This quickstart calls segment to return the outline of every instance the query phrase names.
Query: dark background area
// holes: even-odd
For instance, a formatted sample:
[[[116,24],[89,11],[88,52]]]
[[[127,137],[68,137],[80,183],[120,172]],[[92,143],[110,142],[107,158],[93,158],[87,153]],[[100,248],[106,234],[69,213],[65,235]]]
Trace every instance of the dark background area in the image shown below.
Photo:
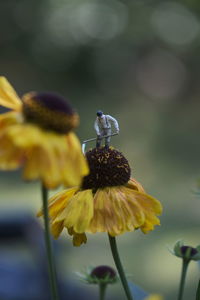
[[[81,123],[77,133],[81,140],[95,136],[93,125],[96,111],[100,109],[118,119],[120,127],[120,136],[113,137],[112,144],[126,155],[132,168],[132,175],[142,183],[148,192],[162,202],[164,210],[161,220],[161,226],[147,236],[139,232],[126,234],[119,238],[119,246],[126,271],[133,275],[132,280],[148,291],[163,293],[167,299],[175,300],[180,273],[181,262],[169,253],[167,246],[172,247],[179,238],[194,246],[200,243],[199,235],[200,229],[200,209],[199,198],[193,194],[199,175],[199,159],[200,147],[199,136],[200,120],[199,116],[200,106],[200,2],[196,0],[168,1],[148,0],[117,1],[106,0],[0,0],[0,74],[7,77],[20,96],[29,91],[56,91],[68,98],[80,115]],[[60,256],[63,276],[68,276],[90,264],[113,264],[106,234],[89,235],[88,244],[78,248],[73,248],[69,238],[64,234],[60,241],[65,249]],[[23,183],[20,178],[20,172],[0,172],[0,182],[1,196],[0,203],[2,214],[6,211],[18,211],[25,209],[35,214],[40,206],[40,185],[36,183]],[[185,299],[193,299],[199,276],[197,265],[190,263]],[[109,288],[109,292],[119,293],[121,289],[120,284]]]

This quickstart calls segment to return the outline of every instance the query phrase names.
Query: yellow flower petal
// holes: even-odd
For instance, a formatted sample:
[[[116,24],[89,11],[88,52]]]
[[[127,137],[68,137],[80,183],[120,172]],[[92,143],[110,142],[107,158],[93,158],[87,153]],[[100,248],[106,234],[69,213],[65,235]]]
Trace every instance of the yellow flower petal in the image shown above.
[[[124,186],[120,186],[118,187],[113,187],[98,189],[94,197],[94,216],[91,221],[90,225],[87,231],[94,233],[97,232],[108,232],[111,236],[115,236],[139,228],[145,233],[151,230],[153,230],[155,225],[159,225],[160,221],[157,217],[162,211],[162,207],[159,201],[144,193],[139,192],[136,190],[130,189]]]
[[[78,247],[82,244],[87,242],[87,238],[85,233],[78,234],[74,232],[73,228],[69,228],[68,231],[69,234],[73,236],[73,245],[77,247]]]
[[[19,113],[15,112],[9,112],[0,115],[0,166],[2,170],[11,170],[20,167],[24,159],[23,151],[19,148],[15,146],[11,146],[10,140],[7,136],[7,128],[13,125],[14,125],[18,124],[21,117]]]
[[[125,193],[130,196],[130,200],[133,202],[137,202],[137,203],[140,207],[140,208],[143,212],[145,217],[144,222],[140,227],[143,232],[146,233],[151,230],[153,230],[155,225],[160,225],[160,221],[157,217],[158,214],[159,216],[162,212],[162,206],[160,202],[156,199],[147,194],[132,190],[125,187],[122,188],[125,189]]]
[[[55,221],[58,220],[63,220],[64,218],[64,226],[67,228],[73,228],[74,232],[79,233],[84,233],[86,230],[93,216],[93,198],[92,191],[90,190],[85,190],[79,192],[72,197],[64,211],[62,212],[60,216],[57,217]]]
[[[30,145],[30,150],[27,154],[27,160],[25,165],[24,174],[24,178],[32,180],[38,178],[42,178],[45,185],[50,188],[54,188],[63,182],[67,186],[75,186],[80,184],[84,175],[88,173],[88,167],[80,148],[76,149],[77,145],[75,145],[75,150],[73,143],[67,143],[68,141],[68,136],[60,136],[53,133],[43,134],[43,135],[39,145]],[[71,133],[69,136],[70,142],[71,142]]]
[[[65,164],[62,169],[64,178],[66,178],[66,185],[71,186],[80,185],[81,182],[83,177],[84,176],[88,175],[89,171],[88,165],[84,156],[82,153],[81,146],[79,141],[76,135],[72,132],[70,132],[67,136],[65,140],[66,143],[67,141],[68,153],[68,157],[67,161],[65,158]],[[69,180],[69,171],[70,173],[70,183]],[[63,152],[63,154],[63,161],[65,157]]]
[[[57,221],[55,223],[55,220],[59,214],[60,213],[64,210],[67,205],[68,202],[74,194],[78,189],[77,187],[73,188],[56,193],[54,196],[49,199],[49,212],[51,231],[52,235],[57,239],[62,231],[64,227],[64,223],[63,220]],[[43,210],[41,209],[37,214],[38,218],[39,217],[43,215]]]
[[[146,193],[145,192],[145,191],[143,187],[136,179],[132,178],[130,178],[130,179],[126,185],[128,188],[139,191],[140,192]]]
[[[145,233],[151,230],[153,230],[155,225],[159,225],[160,221],[157,217],[162,211],[162,207],[159,201],[146,194],[125,186],[117,186],[113,187],[99,188],[93,196],[92,190],[84,190],[78,191],[77,187],[58,193],[49,200],[49,212],[51,219],[51,229],[54,236],[57,237],[65,226],[68,230],[69,234],[73,236],[73,241],[74,245],[79,246],[83,243],[86,243],[86,239],[85,232],[95,233],[98,232],[106,232],[111,236],[116,236],[125,232],[133,231],[139,228]]]
[[[4,144],[1,148],[0,157],[0,167],[9,169],[17,167],[21,165],[24,166],[24,174],[23,172],[24,179],[29,180],[41,179],[44,185],[48,188],[54,188],[63,183],[67,186],[76,186],[80,184],[83,176],[87,174],[88,170],[88,167],[84,157],[81,151],[81,147],[79,141],[73,133],[66,135],[57,134],[53,132],[47,132],[32,124],[17,124],[12,126],[7,127],[0,139]],[[12,162],[10,164],[9,158]]]
[[[64,226],[63,222],[59,222],[51,224],[51,232],[55,239],[57,239],[61,233],[64,227]]]
[[[0,79],[0,105],[1,105],[8,108],[13,109],[16,111],[20,111],[22,107],[22,102],[15,91],[5,77],[1,76]]]
[[[73,237],[73,245],[77,247],[78,247],[82,244],[84,243],[85,245],[87,242],[87,238],[85,233],[81,233],[83,234],[74,234]]]
[[[21,114],[18,113],[18,112],[10,111],[12,112],[8,112],[6,113],[0,114],[0,133],[9,126],[11,125],[18,124],[21,118]]]
[[[122,187],[110,187],[108,188],[99,189],[96,193],[94,197],[94,216],[90,223],[89,230],[94,233],[97,232],[108,232],[111,236],[115,236],[123,233],[126,231],[131,231],[138,227],[142,225],[144,221],[144,217],[143,212],[140,208],[137,202],[131,202],[121,188]]]
[[[12,170],[20,167],[22,164],[24,160],[24,156],[23,151],[19,148],[13,145],[12,147],[10,141],[4,134],[2,135],[0,135],[0,166],[1,170]]]
[[[67,203],[69,200],[75,193],[78,189],[77,187],[74,187],[57,193],[51,197],[48,201],[49,205],[49,215],[53,221],[61,211],[65,208]],[[39,217],[43,215],[43,210],[41,209],[37,214],[38,218]]]

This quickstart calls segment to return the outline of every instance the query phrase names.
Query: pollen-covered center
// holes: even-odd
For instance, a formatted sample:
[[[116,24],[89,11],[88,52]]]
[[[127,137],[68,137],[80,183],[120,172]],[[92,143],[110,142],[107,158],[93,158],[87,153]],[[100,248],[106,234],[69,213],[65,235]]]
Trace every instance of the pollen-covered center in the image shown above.
[[[45,129],[54,131],[61,134],[65,134],[77,126],[79,122],[79,118],[67,101],[66,102],[65,98],[57,94],[51,93],[40,93],[32,92],[23,96],[22,100],[23,102],[23,113],[26,121],[29,122],[34,123]]]
[[[115,186],[124,185],[129,181],[131,172],[129,164],[127,160],[122,153],[114,149],[108,148],[110,149],[103,148],[95,148],[87,152],[86,155],[90,170],[90,174],[84,177],[82,187],[84,189],[95,189],[103,187]]]

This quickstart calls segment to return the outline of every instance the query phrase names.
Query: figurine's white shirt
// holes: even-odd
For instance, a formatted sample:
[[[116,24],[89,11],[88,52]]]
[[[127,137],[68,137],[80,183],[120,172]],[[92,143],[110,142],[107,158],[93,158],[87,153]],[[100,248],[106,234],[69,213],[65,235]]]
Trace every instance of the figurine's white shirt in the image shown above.
[[[116,119],[109,115],[104,115],[104,113],[101,117],[97,117],[94,124],[94,128],[96,132],[97,135],[100,135],[103,128],[104,129],[111,128],[111,125],[113,125],[116,131],[119,132],[119,127],[118,123]]]

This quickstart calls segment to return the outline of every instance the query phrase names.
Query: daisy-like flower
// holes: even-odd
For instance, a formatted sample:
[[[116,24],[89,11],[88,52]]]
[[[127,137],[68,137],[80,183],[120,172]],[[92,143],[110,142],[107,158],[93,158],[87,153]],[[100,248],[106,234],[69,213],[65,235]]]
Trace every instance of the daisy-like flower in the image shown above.
[[[0,169],[5,170],[10,170],[22,167],[24,168],[23,175],[24,179],[29,180],[40,179],[46,188],[54,188],[62,184],[69,186],[79,185],[84,175],[88,174],[88,168],[87,163],[81,151],[79,140],[72,131],[79,124],[79,117],[62,96],[52,93],[43,93],[31,92],[24,95],[21,100],[5,77],[0,77],[0,105],[13,110],[0,115]]]
[[[118,151],[111,148],[107,149],[103,148],[96,148],[87,152],[86,156],[90,169],[90,174],[84,177],[81,188],[76,187],[59,192],[49,199],[49,210],[51,229],[53,236],[57,239],[65,226],[69,234],[73,236],[73,245],[78,246],[87,241],[85,232],[93,233],[102,232],[106,232],[112,237],[140,228],[145,234],[153,230],[155,225],[159,225],[160,222],[156,215],[161,215],[162,207],[159,201],[145,193],[143,187],[134,179],[130,177],[131,170],[127,159]],[[42,211],[39,211],[38,216],[42,215]]]

